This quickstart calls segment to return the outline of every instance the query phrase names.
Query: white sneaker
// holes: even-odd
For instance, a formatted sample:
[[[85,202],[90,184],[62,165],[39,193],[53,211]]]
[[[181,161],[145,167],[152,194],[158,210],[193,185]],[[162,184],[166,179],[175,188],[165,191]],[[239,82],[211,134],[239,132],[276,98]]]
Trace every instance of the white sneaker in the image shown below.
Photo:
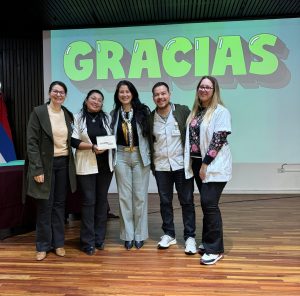
[[[198,252],[201,256],[202,255],[205,253],[205,249],[203,244],[201,243],[198,248]]]
[[[158,248],[161,249],[165,249],[169,247],[171,245],[173,245],[177,243],[176,239],[168,235],[163,235],[161,238],[160,242],[158,244]]]
[[[223,258],[223,254],[209,254],[205,253],[200,260],[200,264],[206,265],[210,265],[214,264],[218,261]]]
[[[194,238],[193,237],[189,237],[185,242],[185,254],[189,255],[193,255],[197,253],[196,246],[196,242]]]

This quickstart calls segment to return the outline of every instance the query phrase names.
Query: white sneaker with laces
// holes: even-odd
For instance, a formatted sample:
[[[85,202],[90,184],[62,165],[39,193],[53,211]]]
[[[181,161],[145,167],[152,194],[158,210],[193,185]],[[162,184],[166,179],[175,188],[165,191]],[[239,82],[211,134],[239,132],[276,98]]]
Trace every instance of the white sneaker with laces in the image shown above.
[[[205,253],[200,260],[200,264],[206,265],[210,265],[214,264],[218,261],[223,258],[223,254],[209,254]]]
[[[168,235],[163,235],[161,238],[160,242],[159,242],[157,247],[160,249],[164,249],[168,248],[171,245],[173,245],[177,243],[176,239]]]
[[[185,242],[185,254],[189,255],[193,255],[197,253],[196,246],[196,242],[194,238],[193,237],[189,237]]]

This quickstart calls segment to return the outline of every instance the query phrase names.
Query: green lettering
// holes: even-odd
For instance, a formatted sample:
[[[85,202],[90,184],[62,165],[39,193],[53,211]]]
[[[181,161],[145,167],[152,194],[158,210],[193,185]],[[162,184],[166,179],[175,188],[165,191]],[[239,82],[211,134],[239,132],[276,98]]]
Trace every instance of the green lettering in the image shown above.
[[[212,75],[220,76],[225,74],[227,66],[232,66],[232,75],[246,75],[246,68],[244,58],[243,50],[240,36],[223,36],[219,38],[218,43],[215,55],[214,63],[212,71]]]
[[[123,67],[120,61],[121,61],[124,51],[122,45],[114,41],[104,40],[96,41],[97,49],[96,59],[97,63],[97,79],[108,79],[108,71],[110,70],[114,79],[126,78]]]
[[[199,77],[201,76],[208,75],[209,73],[209,37],[198,37],[196,38],[195,39],[195,57],[194,55],[195,63],[195,77]]]
[[[269,34],[260,34],[251,38],[249,42],[249,48],[252,53],[261,58],[261,61],[251,61],[249,72],[252,74],[265,75],[269,75],[273,73],[277,70],[279,64],[278,59],[276,55],[264,49],[265,45],[273,46],[276,44],[277,38],[276,36]]]
[[[161,76],[159,61],[157,51],[156,43],[155,39],[142,39],[140,40],[135,40],[132,55],[129,72],[128,77],[131,78],[141,78],[143,69],[147,69],[148,73],[148,78],[160,78]]]
[[[163,50],[162,57],[164,68],[168,75],[172,77],[182,77],[186,75],[190,70],[192,65],[188,62],[182,59],[181,61],[177,61],[176,58],[176,54],[179,52],[183,52],[181,53],[185,54],[190,51],[193,47],[191,43],[187,38],[181,37],[175,37],[177,38],[173,38],[167,42]]]
[[[77,41],[70,44],[67,48],[64,54],[64,70],[66,74],[71,80],[76,81],[80,81],[85,80],[89,78],[93,71],[93,59],[79,59],[79,68],[76,67],[76,59],[80,56],[84,56],[92,52],[92,47],[86,42],[81,41]]]

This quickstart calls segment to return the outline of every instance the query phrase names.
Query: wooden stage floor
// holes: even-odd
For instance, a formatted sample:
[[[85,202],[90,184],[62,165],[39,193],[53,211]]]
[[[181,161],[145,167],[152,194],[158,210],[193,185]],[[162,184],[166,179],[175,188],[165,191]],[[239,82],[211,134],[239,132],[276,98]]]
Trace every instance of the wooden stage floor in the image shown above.
[[[159,207],[159,198],[155,195],[149,195],[149,238],[142,249],[138,250],[134,248],[129,251],[125,250],[119,238],[119,219],[109,219],[105,250],[97,252],[95,256],[88,256],[79,250],[79,221],[71,221],[66,227],[66,258],[61,258],[51,252],[43,262],[35,262],[35,232],[28,233],[8,238],[0,242],[0,295],[44,295],[86,296],[99,295],[200,295],[206,296],[215,295],[238,295],[285,296],[300,295],[300,195],[222,195],[221,206],[224,228],[225,252],[224,259],[211,266],[203,266],[199,264],[200,255],[188,256],[184,254],[183,228],[180,209],[176,195],[174,199],[176,230],[178,243],[166,250],[156,249],[157,242],[162,234]],[[197,219],[197,244],[200,240],[202,215],[199,203],[199,196],[195,196]],[[112,212],[117,213],[117,195],[109,195]]]

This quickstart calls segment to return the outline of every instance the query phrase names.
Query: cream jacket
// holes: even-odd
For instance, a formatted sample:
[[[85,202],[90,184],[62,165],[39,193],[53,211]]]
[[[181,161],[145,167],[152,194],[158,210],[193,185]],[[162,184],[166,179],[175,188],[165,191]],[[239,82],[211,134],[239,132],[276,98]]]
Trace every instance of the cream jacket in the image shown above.
[[[98,169],[96,157],[95,153],[92,152],[92,150],[83,150],[75,149],[75,157],[76,175],[83,175],[94,174],[98,173]],[[74,127],[72,137],[80,140],[87,143],[92,143],[89,137],[87,132],[86,119],[82,120],[81,117],[81,112],[74,115]],[[111,148],[109,151],[109,158],[108,156],[110,170],[113,171],[113,151]],[[109,126],[111,121],[110,115],[106,113],[108,117],[108,125],[104,125],[108,135],[112,134]]]

